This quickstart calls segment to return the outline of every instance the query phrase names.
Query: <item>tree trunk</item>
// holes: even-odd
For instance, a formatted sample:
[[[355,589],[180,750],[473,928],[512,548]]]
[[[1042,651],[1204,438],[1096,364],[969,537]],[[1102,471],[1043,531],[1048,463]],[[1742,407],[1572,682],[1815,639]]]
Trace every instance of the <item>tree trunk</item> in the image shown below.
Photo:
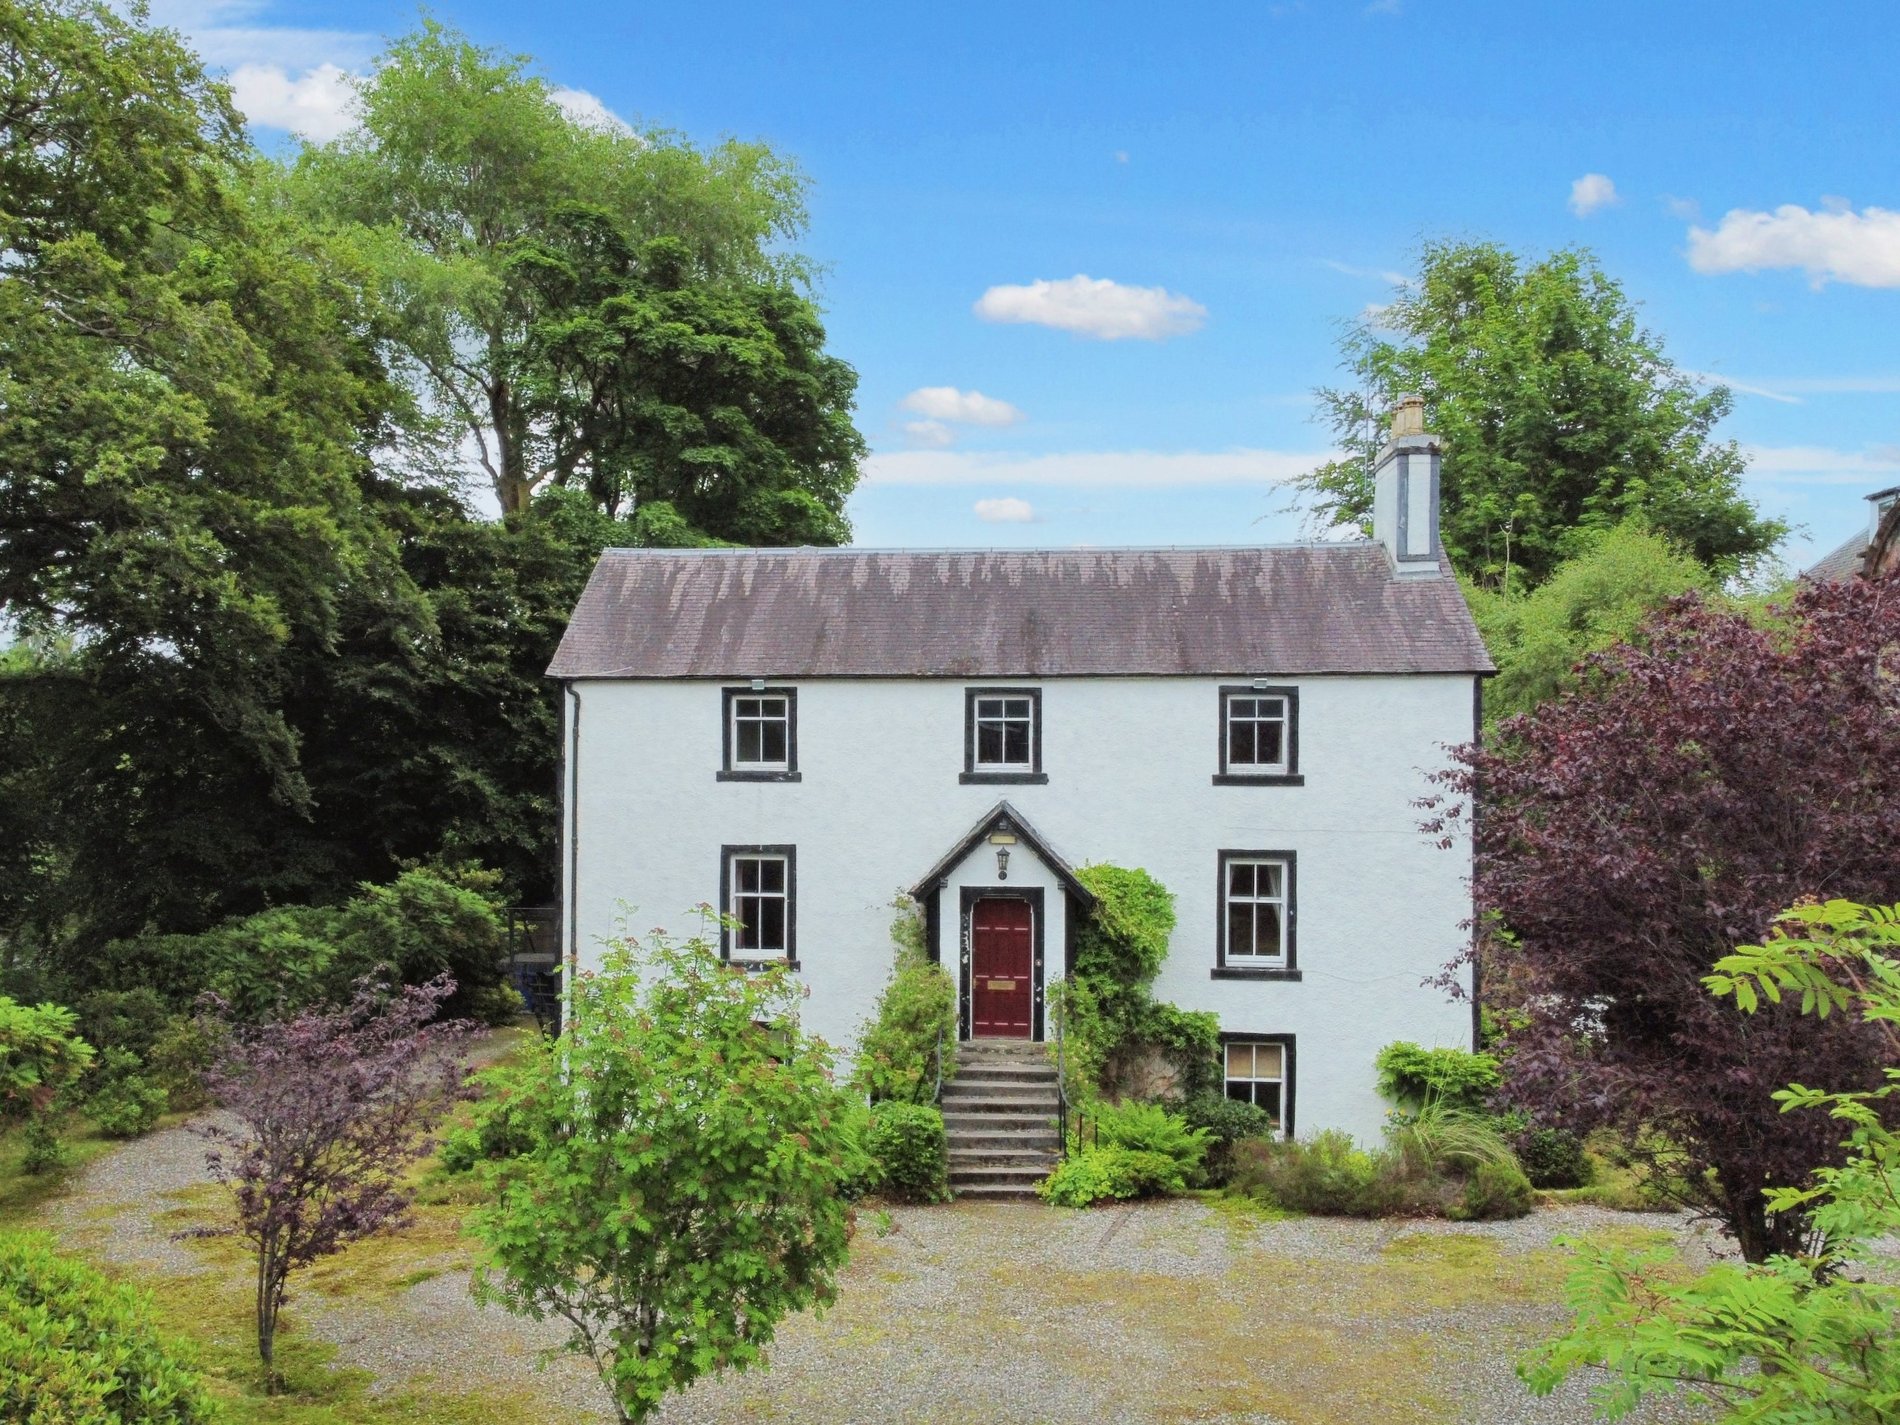
[[[275,1395],[279,1387],[279,1378],[274,1366],[274,1338],[278,1315],[276,1295],[271,1286],[274,1253],[267,1248],[259,1247],[256,1292],[256,1318],[258,1349],[264,1372],[265,1394]]]
[[[522,436],[522,415],[513,399],[512,388],[506,379],[496,379],[488,390],[491,421],[497,447],[497,496],[504,516],[520,513],[527,508],[532,494],[532,486],[526,470]]]

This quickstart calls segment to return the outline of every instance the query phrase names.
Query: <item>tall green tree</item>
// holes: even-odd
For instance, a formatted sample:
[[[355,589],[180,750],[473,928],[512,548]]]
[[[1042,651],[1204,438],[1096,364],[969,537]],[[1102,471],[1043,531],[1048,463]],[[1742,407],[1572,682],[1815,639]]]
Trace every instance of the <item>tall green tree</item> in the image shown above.
[[[1484,706],[1487,732],[1509,717],[1530,712],[1577,685],[1577,666],[1586,656],[1635,637],[1645,621],[1678,595],[1694,591],[1716,598],[1715,579],[1702,564],[1634,521],[1610,529],[1582,531],[1575,555],[1558,566],[1544,583],[1527,593],[1515,587],[1507,593],[1467,582],[1465,593],[1481,633],[1499,671],[1485,686]]]
[[[546,413],[556,480],[583,490],[609,514],[629,505],[657,543],[662,506],[702,533],[744,545],[838,544],[850,538],[842,512],[865,447],[849,416],[857,376],[848,364],[823,352],[825,333],[810,302],[781,281],[705,280],[686,242],[670,236],[634,243],[614,214],[593,205],[563,204],[550,211],[545,238],[520,246],[510,267],[533,295],[537,314],[524,342],[520,391]]]
[[[775,285],[782,305],[795,297],[807,265],[778,247],[804,230],[803,179],[794,166],[762,146],[731,141],[703,150],[664,130],[635,132],[570,119],[524,58],[490,52],[432,21],[391,46],[360,90],[361,124],[331,144],[307,149],[296,165],[293,187],[309,210],[353,230],[376,265],[401,315],[392,345],[438,423],[438,458],[469,442],[505,514],[524,512],[537,491],[562,482],[621,496],[623,471],[608,425],[576,419],[567,373],[549,371],[545,322],[567,315],[542,266],[523,254],[560,246],[572,238],[571,204],[590,204],[629,252],[656,238],[672,239],[678,282]],[[683,474],[651,477],[688,481],[723,470],[688,441]],[[822,460],[812,471],[821,503],[838,473]]]
[[[1342,364],[1351,384],[1319,391],[1320,415],[1343,454],[1294,482],[1314,519],[1323,524],[1366,525],[1371,517],[1373,459],[1384,438],[1386,416],[1400,395],[1415,391],[1426,400],[1429,427],[1445,439],[1440,536],[1456,568],[1482,586],[1506,589],[1535,586],[1576,550],[1579,535],[1637,518],[1719,575],[1733,574],[1772,549],[1786,527],[1759,515],[1738,489],[1745,462],[1735,442],[1715,440],[1713,430],[1732,404],[1726,388],[1700,389],[1667,358],[1657,337],[1640,326],[1634,304],[1587,252],[1568,249],[1531,262],[1489,242],[1435,241],[1423,246],[1417,281],[1399,290],[1390,306],[1349,328],[1342,343]]]
[[[29,798],[34,810],[33,913],[41,923],[123,933],[148,921],[188,928],[308,876],[278,832],[312,805],[295,728],[282,706],[294,658],[333,650],[344,606],[373,601],[395,622],[420,618],[390,539],[365,513],[359,485],[403,398],[377,363],[369,275],[248,183],[250,156],[226,93],[171,36],[95,0],[0,6],[0,613],[65,653],[15,664],[0,681],[0,794]]]

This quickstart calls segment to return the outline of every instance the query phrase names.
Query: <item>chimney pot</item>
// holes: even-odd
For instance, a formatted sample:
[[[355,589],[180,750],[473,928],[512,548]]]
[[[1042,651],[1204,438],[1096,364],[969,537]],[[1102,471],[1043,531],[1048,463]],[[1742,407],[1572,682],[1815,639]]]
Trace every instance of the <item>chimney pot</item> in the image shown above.
[[[1406,394],[1400,398],[1393,413],[1389,438],[1396,439],[1409,436],[1419,436],[1425,434],[1425,404],[1423,398],[1416,394]]]

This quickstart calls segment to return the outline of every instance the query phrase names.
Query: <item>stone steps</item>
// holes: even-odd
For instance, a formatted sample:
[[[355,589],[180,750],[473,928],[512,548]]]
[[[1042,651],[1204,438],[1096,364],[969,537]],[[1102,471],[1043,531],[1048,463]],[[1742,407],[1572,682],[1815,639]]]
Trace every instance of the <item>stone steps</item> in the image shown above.
[[[1060,1146],[1056,1123],[1059,1104],[1055,1071],[1043,1045],[1019,1040],[978,1040],[959,1045],[956,1075],[944,1086],[941,1104],[945,1122],[950,1183],[955,1196],[982,1199],[1033,1199],[1036,1185],[1057,1165]]]

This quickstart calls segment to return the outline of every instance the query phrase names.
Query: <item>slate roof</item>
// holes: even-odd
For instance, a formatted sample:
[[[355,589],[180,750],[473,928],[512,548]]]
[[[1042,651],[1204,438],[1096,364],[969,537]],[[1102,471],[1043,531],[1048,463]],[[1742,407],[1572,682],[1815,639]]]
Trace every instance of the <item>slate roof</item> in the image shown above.
[[[1864,534],[1854,536],[1816,562],[1806,572],[1809,577],[1822,582],[1833,582],[1852,578],[1862,571],[1863,557],[1870,544]]]
[[[1487,673],[1494,670],[1453,578],[1397,579],[1376,542],[1350,542],[1260,547],[1036,551],[692,550],[609,549],[600,558],[547,673],[554,678],[1021,677],[1363,673]]]

